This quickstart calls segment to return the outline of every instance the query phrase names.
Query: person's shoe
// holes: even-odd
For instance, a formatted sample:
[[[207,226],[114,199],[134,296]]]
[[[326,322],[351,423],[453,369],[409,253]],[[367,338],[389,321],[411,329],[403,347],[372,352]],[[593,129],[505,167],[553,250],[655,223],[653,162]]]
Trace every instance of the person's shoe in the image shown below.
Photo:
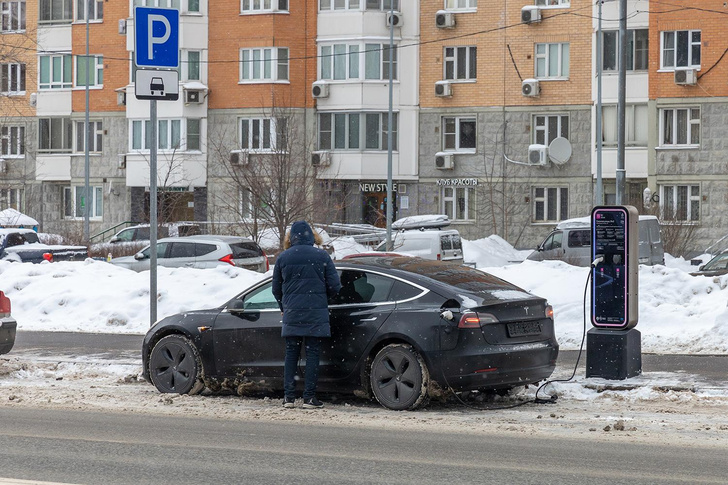
[[[315,397],[312,398],[306,399],[305,399],[302,407],[305,409],[320,409],[324,407],[324,404],[321,402]]]
[[[286,408],[294,408],[295,406],[295,399],[293,398],[284,397],[283,403],[283,407]]]

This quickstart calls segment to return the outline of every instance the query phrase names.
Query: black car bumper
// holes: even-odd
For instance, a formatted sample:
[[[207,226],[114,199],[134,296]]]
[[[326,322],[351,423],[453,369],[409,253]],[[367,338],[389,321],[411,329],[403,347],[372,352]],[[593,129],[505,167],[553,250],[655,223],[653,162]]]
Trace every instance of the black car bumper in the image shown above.
[[[444,352],[439,360],[441,372],[431,372],[431,377],[444,387],[457,391],[511,388],[534,383],[550,377],[555,367],[558,354],[558,345],[554,340],[535,343],[495,346],[485,349],[469,349],[471,352],[464,353],[461,349]]]
[[[0,355],[10,352],[14,345],[16,334],[17,323],[13,318],[5,317],[0,319]]]

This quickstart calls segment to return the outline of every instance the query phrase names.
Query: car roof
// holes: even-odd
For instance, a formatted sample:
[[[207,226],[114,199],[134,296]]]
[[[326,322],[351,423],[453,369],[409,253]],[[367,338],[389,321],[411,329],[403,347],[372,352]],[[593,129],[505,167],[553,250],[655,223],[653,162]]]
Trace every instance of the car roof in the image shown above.
[[[26,228],[0,228],[0,234],[4,234],[17,233],[19,232],[24,233],[33,233],[37,232],[32,229]]]
[[[182,239],[188,239],[201,240],[205,239],[228,243],[235,243],[243,241],[246,242],[254,242],[252,239],[240,236],[222,235],[193,235],[189,236],[186,236]]]

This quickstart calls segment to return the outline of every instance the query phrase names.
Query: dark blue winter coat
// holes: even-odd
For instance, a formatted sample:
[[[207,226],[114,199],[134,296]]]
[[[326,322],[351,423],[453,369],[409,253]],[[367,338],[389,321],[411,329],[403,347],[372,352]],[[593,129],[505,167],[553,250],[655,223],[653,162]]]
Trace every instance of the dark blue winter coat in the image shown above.
[[[275,263],[272,284],[273,293],[283,312],[282,337],[300,336],[305,337],[330,337],[328,305],[329,297],[336,295],[341,287],[339,277],[333,262],[326,251],[314,247],[314,236],[311,228],[304,220],[292,223],[290,234],[291,247],[280,254]]]

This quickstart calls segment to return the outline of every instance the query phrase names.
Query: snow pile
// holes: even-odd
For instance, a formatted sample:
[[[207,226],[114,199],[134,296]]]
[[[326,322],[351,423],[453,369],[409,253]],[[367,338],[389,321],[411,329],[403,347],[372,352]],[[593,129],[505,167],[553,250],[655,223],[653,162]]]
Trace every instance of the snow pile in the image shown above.
[[[492,235],[486,238],[473,241],[462,240],[465,263],[476,262],[478,268],[499,266],[522,261],[533,251],[530,250],[520,251],[513,248],[507,241],[496,235]]]

